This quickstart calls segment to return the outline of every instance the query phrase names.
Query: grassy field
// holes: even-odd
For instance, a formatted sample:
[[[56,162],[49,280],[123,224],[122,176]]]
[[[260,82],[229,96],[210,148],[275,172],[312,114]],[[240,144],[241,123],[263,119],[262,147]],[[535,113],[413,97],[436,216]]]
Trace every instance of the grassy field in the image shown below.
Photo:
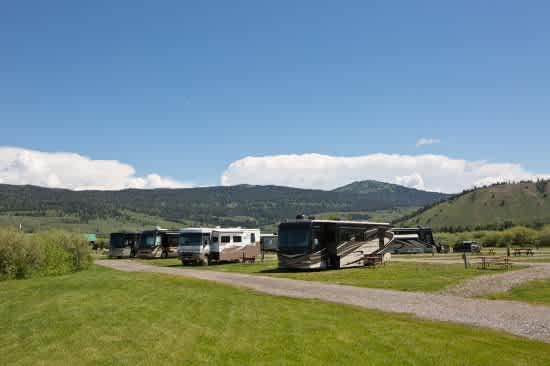
[[[421,320],[405,315],[390,314],[323,302],[262,295],[249,291],[200,281],[155,274],[118,272],[98,267],[86,271],[64,276],[0,282],[0,364],[5,365],[257,365],[363,364],[368,365],[547,365],[550,358],[550,345],[490,330]]]
[[[550,280],[545,280],[541,281],[532,281],[520,286],[512,288],[511,290],[503,293],[492,294],[486,297],[492,299],[524,301],[539,304],[546,304],[550,305]]]
[[[445,265],[421,263],[403,263],[395,262],[372,269],[362,267],[336,270],[316,271],[302,271],[298,272],[278,271],[276,259],[270,258],[263,263],[247,264],[227,264],[190,267],[196,269],[235,272],[283,277],[309,281],[316,281],[327,282],[364,287],[392,289],[406,291],[438,291],[447,286],[478,275],[484,275],[499,272],[498,270],[482,270],[472,267],[467,270],[461,264],[449,264]],[[161,266],[182,266],[178,259],[154,259],[152,260],[140,260],[144,263]]]

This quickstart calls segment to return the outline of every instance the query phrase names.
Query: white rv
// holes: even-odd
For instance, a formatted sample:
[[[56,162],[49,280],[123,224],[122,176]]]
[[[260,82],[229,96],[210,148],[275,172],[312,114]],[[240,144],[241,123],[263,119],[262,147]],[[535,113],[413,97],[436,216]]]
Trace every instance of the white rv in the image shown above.
[[[253,261],[260,255],[260,229],[246,229],[240,228],[217,228],[212,230],[212,240],[210,246],[209,260],[219,262],[242,261],[242,262]]]
[[[185,228],[180,231],[178,250],[178,256],[181,260],[183,265],[191,263],[195,263],[208,264],[210,261],[210,248],[212,232],[213,229],[207,228]]]

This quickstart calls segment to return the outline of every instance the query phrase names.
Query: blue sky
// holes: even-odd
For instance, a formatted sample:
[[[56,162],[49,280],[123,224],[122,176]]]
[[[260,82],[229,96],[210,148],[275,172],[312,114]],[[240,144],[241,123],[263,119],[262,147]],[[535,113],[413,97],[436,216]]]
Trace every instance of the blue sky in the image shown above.
[[[118,160],[136,169],[136,177],[152,173],[199,185],[219,184],[221,175],[231,163],[247,157],[315,153],[331,156],[362,156],[378,153],[411,156],[431,154],[469,161],[518,164],[529,173],[544,174],[550,172],[548,165],[550,125],[550,21],[550,3],[542,1],[337,1],[198,1],[93,1],[4,2],[0,15],[0,145],[44,152],[72,152],[94,159]],[[441,140],[434,144],[415,146],[419,138]],[[378,177],[367,172],[358,178]]]

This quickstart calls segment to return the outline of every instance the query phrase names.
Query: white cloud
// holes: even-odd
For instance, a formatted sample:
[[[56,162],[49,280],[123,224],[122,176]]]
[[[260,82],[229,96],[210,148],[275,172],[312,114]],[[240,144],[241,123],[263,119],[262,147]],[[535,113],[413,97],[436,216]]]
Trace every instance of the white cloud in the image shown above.
[[[417,140],[416,145],[418,147],[425,146],[423,145],[428,145],[437,144],[441,142],[439,139],[429,138],[421,138]]]
[[[525,170],[521,165],[513,163],[493,163],[485,161],[469,161],[451,158],[441,155],[421,155],[375,154],[351,157],[338,157],[311,153],[299,155],[282,155],[258,157],[246,157],[231,163],[221,177],[222,185],[247,184],[269,184],[308,188],[331,189],[356,181],[370,179],[399,184],[421,189],[453,193],[475,186],[505,181],[514,181],[541,178],[550,178],[550,175],[536,174]]]
[[[76,153],[56,152],[42,152],[12,147],[0,147],[0,183],[7,184],[28,184],[48,187],[65,188],[77,190],[91,189],[104,190],[115,190],[129,188],[180,188],[192,186],[190,184],[154,174],[141,177],[135,175],[135,169],[130,165],[113,160],[94,160]]]

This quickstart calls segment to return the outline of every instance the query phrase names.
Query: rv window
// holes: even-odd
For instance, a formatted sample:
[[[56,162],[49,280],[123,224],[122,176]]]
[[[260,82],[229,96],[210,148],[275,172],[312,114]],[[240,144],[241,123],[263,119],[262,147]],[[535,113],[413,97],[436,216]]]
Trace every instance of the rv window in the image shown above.
[[[238,243],[242,242],[242,237],[240,236],[233,236],[233,242]]]
[[[230,241],[230,236],[221,236],[221,243],[229,243]]]
[[[312,247],[312,251],[315,251],[319,250],[319,246],[320,242],[318,238],[314,238],[313,240]]]
[[[250,240],[251,243],[255,243],[255,233],[251,233]]]
[[[219,237],[217,236],[213,236],[212,238],[212,242],[214,243],[218,243],[219,239]]]

